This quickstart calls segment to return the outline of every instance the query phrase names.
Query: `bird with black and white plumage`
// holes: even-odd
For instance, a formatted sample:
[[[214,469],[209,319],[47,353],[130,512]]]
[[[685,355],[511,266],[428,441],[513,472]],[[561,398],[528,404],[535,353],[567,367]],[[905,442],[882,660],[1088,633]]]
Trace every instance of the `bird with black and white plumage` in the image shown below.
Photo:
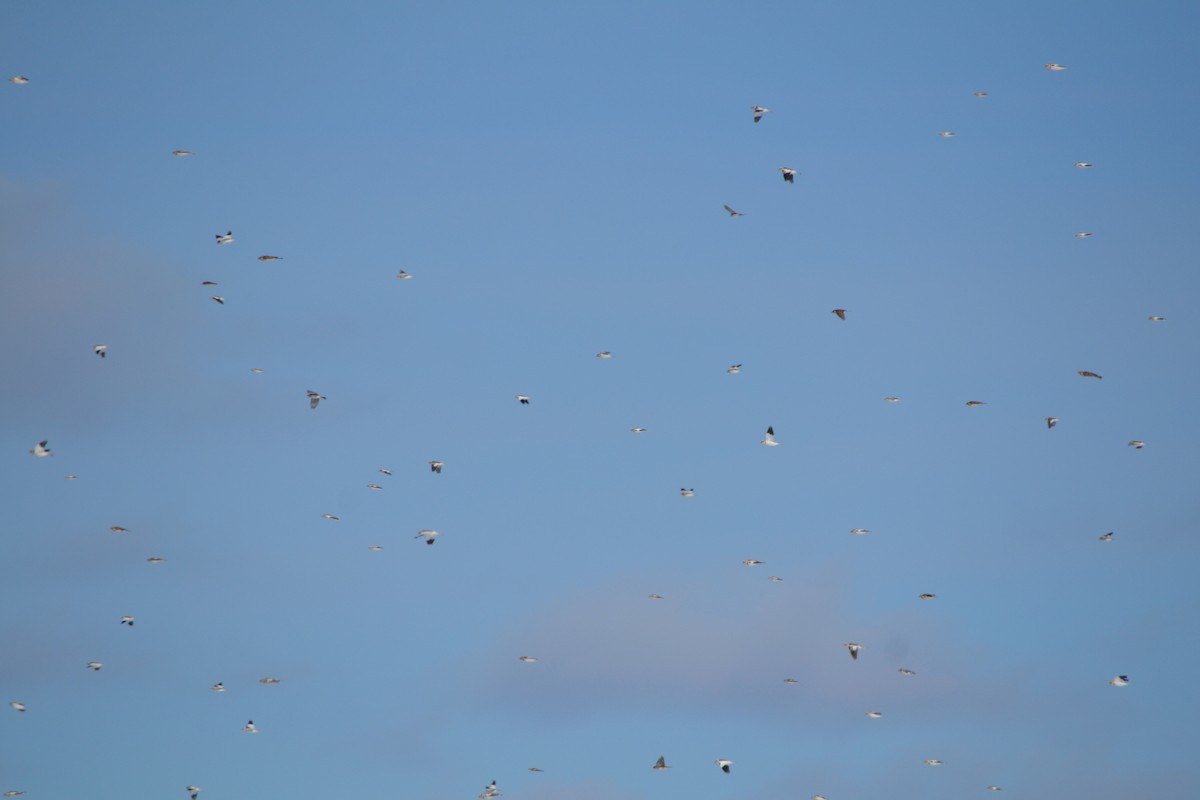
[[[915,676],[916,673],[910,669],[904,668],[899,668],[898,671],[901,675],[908,677]]]
[[[514,397],[523,405],[530,405],[530,396],[519,394]]]
[[[849,651],[852,660],[857,660],[859,652],[863,647],[860,643],[848,642],[843,644]]]
[[[201,791],[200,787],[193,785],[187,785],[186,790],[189,794],[191,800],[197,800],[198,796]]]
[[[29,83],[30,79],[25,76],[19,75],[9,77],[8,81],[15,85],[25,85]]]
[[[728,205],[723,205],[724,209],[728,212],[732,219],[737,217],[744,216],[744,214],[735,210]]]
[[[234,238],[231,230],[224,234],[215,234],[215,240],[218,245],[226,245],[234,242]]]
[[[694,497],[695,493],[695,490],[691,488],[681,488],[680,490],[681,496],[686,497]]]
[[[744,559],[741,563],[745,566],[756,566],[764,564],[764,562],[760,560],[752,559]]]
[[[595,354],[595,357],[599,359],[603,359],[607,360],[612,358],[612,353],[609,351],[602,351]]]
[[[10,790],[4,792],[2,796],[5,797],[18,797],[26,793],[22,790]]]
[[[25,704],[18,701],[10,701],[9,705],[15,710],[19,712],[24,712],[28,709]]]
[[[876,719],[880,718],[883,716],[881,712],[875,711],[868,711],[865,715],[869,718]]]
[[[106,358],[108,346],[104,344],[98,344],[94,346],[94,350],[95,354],[102,358]]]
[[[1093,236],[1092,232],[1083,231],[1075,233],[1075,238],[1087,238]]]
[[[833,309],[831,313],[835,315],[841,320],[845,320],[847,311],[846,309],[836,308],[838,309]]]
[[[1052,416],[1044,418],[1048,429],[1052,429],[1058,423],[1059,419]]]
[[[999,791],[1003,788],[997,785],[990,785],[985,788],[990,791]]]
[[[988,96],[988,92],[984,91],[976,91],[975,93],[974,91],[974,96],[980,98]]]
[[[918,595],[918,598],[924,600],[935,599],[936,595],[932,593],[922,593]]]
[[[381,491],[383,487],[377,484],[372,483],[367,485],[368,489],[376,491]]]
[[[390,469],[384,468],[378,468],[378,472],[384,475],[388,476],[392,476],[394,472]]]
[[[953,138],[957,136],[957,133],[950,131],[939,131],[939,136],[943,138]]]
[[[226,691],[223,682],[217,682],[210,687],[210,691],[217,693],[222,693]]]
[[[37,457],[44,457],[53,455],[47,446],[48,444],[48,440],[42,440],[36,444],[34,448],[29,451],[32,454]]]
[[[740,373],[743,364],[734,364],[727,368],[726,373],[735,375]]]
[[[1127,445],[1136,449],[1143,449],[1147,443],[1141,440],[1132,440],[1127,443]]]
[[[436,530],[425,529],[419,531],[414,538],[424,538],[426,545],[433,545],[436,539],[440,534],[440,532]]]
[[[534,663],[539,660],[537,657],[526,655],[519,656],[519,660],[524,663]]]
[[[382,551],[383,547],[379,545],[371,545],[366,549],[373,552],[377,552]]]
[[[249,733],[258,733],[258,729],[252,720],[248,720],[247,724],[242,728],[243,731]]]
[[[490,800],[493,798],[500,796],[496,781],[494,779],[484,790],[479,796],[480,800]]]
[[[272,261],[283,260],[282,257],[277,256],[273,255],[260,255],[257,260],[264,262],[268,262]]]
[[[1152,315],[1148,317],[1149,322],[1150,321],[1158,322],[1165,321],[1166,318],[1162,316]]]
[[[1113,540],[1114,532],[1108,532],[1103,534],[1098,537],[1100,542],[1109,542]]]
[[[413,276],[405,271],[401,269],[396,276],[397,279],[404,280],[410,280]]]
[[[773,426],[769,426],[765,436],[759,443],[765,446],[778,446],[779,442],[775,439],[775,435],[773,430]]]
[[[134,627],[135,617],[129,615],[125,615],[120,618],[120,624],[128,625],[130,627]]]
[[[321,516],[325,519],[336,521],[340,521],[340,517],[330,514],[326,513]]]
[[[897,396],[888,396],[883,399],[889,403],[897,403],[901,401],[901,398]]]
[[[629,430],[635,433],[641,433],[646,432],[647,429],[643,427],[634,427]]]
[[[259,682],[266,685],[270,685],[277,684],[281,683],[281,678],[268,676],[259,679]]]
[[[794,179],[797,174],[799,174],[795,169],[784,167],[780,167],[778,168],[782,175],[783,180],[788,184],[794,183]]]
[[[754,115],[753,120],[756,123],[760,122],[764,114],[770,112],[769,108],[764,107],[757,105],[753,105],[752,110]]]
[[[798,679],[793,678],[789,677],[782,680],[784,683],[790,685],[798,684],[799,683]]]
[[[1075,162],[1074,165],[1076,168],[1083,169],[1089,169],[1095,166],[1093,163],[1085,162]]]
[[[1131,681],[1127,675],[1117,675],[1109,681],[1110,685],[1117,687],[1124,687],[1129,685]]]
[[[652,768],[659,771],[671,768],[666,764],[665,760],[665,756],[660,756],[655,763]]]
[[[771,575],[773,576],[768,576],[768,582],[781,582],[784,580],[782,577]]]
[[[428,462],[430,467],[431,471],[436,474],[440,474],[444,466],[444,462],[439,460],[432,460]]]
[[[209,298],[219,304],[224,305],[226,300],[221,296],[217,295],[214,295]]]
[[[865,535],[870,533],[870,529],[863,528],[859,527],[860,528],[852,528],[850,531],[851,534],[856,535]]]
[[[927,765],[934,766],[938,766],[944,763],[939,759],[925,759],[924,762]]]
[[[726,759],[717,759],[713,762],[726,774],[730,774],[733,761]]]
[[[188,150],[182,149],[172,150],[172,155],[176,157],[185,157],[193,155],[193,152]]]
[[[93,671],[97,671],[101,670],[103,666],[102,662],[95,661],[91,661],[86,664],[87,668]]]
[[[1048,63],[1043,66],[1046,70],[1058,72],[1065,71],[1069,68],[1064,65],[1055,63]]]
[[[307,390],[307,395],[310,402],[310,409],[315,409],[318,407],[320,400],[326,400],[326,397],[312,390]]]
[[[657,600],[662,600],[664,596],[654,593],[648,594],[648,599]]]

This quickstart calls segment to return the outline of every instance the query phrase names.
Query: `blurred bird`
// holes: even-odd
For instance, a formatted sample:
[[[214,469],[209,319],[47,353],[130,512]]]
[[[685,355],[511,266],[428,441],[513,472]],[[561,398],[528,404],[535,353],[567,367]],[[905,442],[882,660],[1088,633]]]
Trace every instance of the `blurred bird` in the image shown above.
[[[835,314],[840,320],[845,320],[847,311],[846,309],[834,309],[831,313]]]
[[[207,280],[203,281],[202,280],[202,286],[214,286],[218,285],[218,283],[213,281]]]
[[[124,624],[133,627],[135,620],[134,616],[125,615],[120,618],[120,624]]]
[[[382,546],[376,545],[372,545],[368,546],[368,551],[378,552],[382,550]]]
[[[1000,791],[1002,787],[994,785],[989,785],[986,790],[993,791]]]
[[[1082,169],[1093,168],[1094,164],[1086,162],[1075,162],[1074,167]]]
[[[8,78],[9,82],[15,85],[25,85],[29,83],[29,79],[24,76],[18,75]]]
[[[94,345],[94,351],[99,357],[104,358],[106,357],[106,353],[108,346],[103,344]]]
[[[193,151],[179,149],[172,151],[172,155],[178,157],[184,157],[188,156],[193,155]]]
[[[752,566],[761,565],[765,563],[765,562],[759,560],[751,559],[746,559],[742,561],[743,565],[748,566]]]
[[[975,98],[976,97],[984,97],[988,96],[988,92],[984,91],[978,91],[974,93]]]
[[[190,796],[190,800],[197,800],[198,796],[201,791],[200,787],[192,785],[188,785],[186,789]]]
[[[694,489],[686,488],[681,488],[680,493],[681,491],[681,496],[686,497],[694,497]]]
[[[306,390],[310,403],[310,409],[316,409],[318,406],[320,401],[327,399],[327,398],[311,390]]]
[[[401,269],[396,276],[397,279],[404,280],[410,280],[413,276],[405,271]]]
[[[931,766],[936,766],[944,764],[940,759],[925,759],[924,763]]]
[[[78,476],[74,475],[69,475],[65,476],[66,481],[67,480],[71,480],[71,481],[79,479],[78,478]]]
[[[936,598],[936,595],[931,593],[923,593],[918,595],[919,599],[925,600],[932,599]]]
[[[444,466],[444,462],[437,460],[432,460],[428,462],[431,468],[431,472],[439,474],[441,473]]]
[[[267,262],[271,261],[282,260],[282,257],[271,255],[263,255],[258,257],[258,260],[262,262]]]
[[[741,370],[742,364],[736,364],[732,365],[726,370],[728,374],[739,374]]]
[[[526,405],[530,405],[530,400],[529,396],[519,394],[514,397],[519,400],[520,404]]]
[[[898,671],[901,674],[905,676],[913,676],[917,673],[909,669],[905,668],[899,668]]]
[[[1131,682],[1127,675],[1117,675],[1108,683],[1115,687],[1125,687]]]
[[[770,112],[770,109],[753,104],[752,109],[754,115],[753,119],[755,123],[758,123],[762,118],[764,114]]]
[[[849,532],[855,535],[864,535],[870,533],[870,529],[860,528],[854,528]]]
[[[217,245],[226,245],[234,242],[232,231],[227,231],[225,235],[219,234],[214,235]]]
[[[526,769],[531,772],[539,773],[544,772],[544,770],[540,768],[536,767],[530,767]]]
[[[12,708],[19,712],[24,712],[28,709],[26,707],[23,703],[16,701],[11,701],[9,704]]]
[[[1159,322],[1161,321],[1165,321],[1166,317],[1152,315],[1147,318],[1151,321]]]
[[[764,439],[759,443],[765,446],[776,446],[779,444],[776,440],[773,430],[773,426],[769,426]]]
[[[780,167],[779,169],[782,175],[783,179],[786,183],[794,183],[794,177],[798,174],[796,170],[784,167]]]
[[[1136,449],[1141,449],[1145,447],[1145,442],[1140,440],[1131,440],[1127,445],[1133,447]]]
[[[264,677],[259,679],[259,682],[266,685],[269,685],[281,683],[281,679],[274,677]]]
[[[873,719],[877,719],[882,717],[882,713],[877,711],[870,711],[866,712],[866,716]]]
[[[1057,417],[1046,417],[1045,419],[1048,429],[1053,428],[1059,421]]]
[[[783,580],[781,577],[777,576],[769,576],[767,581],[774,582],[782,582]]]
[[[657,594],[651,593],[653,594],[648,595],[648,598],[654,600],[659,600],[663,599],[663,596]]]
[[[128,529],[121,526],[111,526],[110,529],[113,532],[120,533],[124,533],[128,532]]]
[[[99,671],[103,666],[102,662],[94,661],[86,663],[86,667],[94,671]]]
[[[847,648],[853,660],[857,660],[859,651],[862,649],[862,645],[857,643],[847,642],[843,646]]]
[[[727,205],[723,205],[724,209],[728,212],[732,219],[737,217],[744,216],[744,214],[735,210]]]
[[[788,677],[790,678],[785,678],[783,682],[786,684],[798,684],[799,682],[797,679]]]
[[[25,794],[25,792],[21,790],[10,790],[3,793],[3,797],[16,797]]]
[[[718,759],[713,762],[717,764],[724,773],[729,774],[731,770],[729,769],[734,762],[731,760],[722,759]]]
[[[426,529],[419,531],[417,535],[413,538],[424,538],[427,545],[433,545],[436,538],[440,535],[439,531]]]
[[[630,429],[632,431],[630,432],[639,433],[646,432],[647,429],[643,427],[635,427]]]
[[[328,514],[322,514],[323,518],[336,521],[340,521],[340,518],[334,515]]]
[[[373,490],[377,491],[381,491],[383,487],[379,485],[371,483],[373,484],[367,484],[367,488]]]
[[[220,304],[224,305],[226,300],[221,296],[213,295],[210,299]]]
[[[948,131],[943,131],[939,133],[939,137],[948,138],[952,138],[957,136],[956,132]]]
[[[219,693],[226,691],[223,682],[217,682],[210,687],[210,691],[214,692]]]
[[[986,404],[986,402],[981,401],[977,401],[971,400],[973,401],[967,401],[966,404],[969,407],[978,407]]]
[[[658,770],[665,770],[670,768],[665,762],[665,756],[660,756],[659,758],[653,766],[653,769]]]
[[[1093,236],[1093,233],[1089,232],[1077,232],[1075,235],[1076,238],[1087,238]]]
[[[536,657],[525,655],[521,655],[523,656],[519,656],[519,660],[524,663],[533,663],[538,661],[538,658]]]
[[[1112,541],[1113,537],[1113,532],[1108,532],[1099,536],[1099,541],[1106,542]]]
[[[258,731],[255,725],[252,720],[249,720],[242,730],[248,733],[257,733]]]
[[[1044,65],[1046,70],[1055,71],[1064,71],[1069,68],[1065,66],[1060,64],[1053,63],[1049,63]]]
[[[146,559],[148,563],[153,564],[158,564],[162,563],[165,559],[161,557],[150,557]]]
[[[612,359],[612,354],[608,351],[604,351],[596,353],[596,357],[600,359]]]
[[[493,798],[500,796],[500,794],[495,780],[492,781],[479,796],[480,800],[490,800]]]
[[[1082,377],[1089,378],[1102,379],[1102,376],[1090,371],[1082,370],[1077,373]]]
[[[388,476],[393,476],[393,471],[389,469],[383,468],[379,468],[378,471],[382,474]]]
[[[895,396],[889,396],[884,398],[886,402],[893,403],[900,402],[900,398]]]
[[[29,451],[29,452],[37,457],[43,457],[52,455],[51,451],[47,448],[48,440],[43,440],[36,444],[34,448]]]

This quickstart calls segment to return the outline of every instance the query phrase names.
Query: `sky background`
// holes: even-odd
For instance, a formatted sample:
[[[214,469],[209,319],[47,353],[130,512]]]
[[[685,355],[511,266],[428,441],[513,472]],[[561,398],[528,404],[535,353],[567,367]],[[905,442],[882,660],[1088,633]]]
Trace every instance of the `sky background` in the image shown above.
[[[29,707],[0,713],[0,787],[31,798],[184,798],[191,783],[209,800],[259,797],[472,799],[493,779],[510,799],[983,798],[995,784],[1010,798],[1186,796],[1200,777],[1195,757],[1198,462],[1195,221],[1199,218],[1196,4],[783,2],[241,3],[214,1],[200,7],[158,2],[8,4],[0,28],[0,71],[30,83],[0,86],[0,333],[4,343],[0,462],[8,523],[0,544],[0,699]],[[424,527],[442,532],[432,548],[413,537]],[[770,424],[781,446],[758,445]],[[53,457],[28,454],[44,438]]]

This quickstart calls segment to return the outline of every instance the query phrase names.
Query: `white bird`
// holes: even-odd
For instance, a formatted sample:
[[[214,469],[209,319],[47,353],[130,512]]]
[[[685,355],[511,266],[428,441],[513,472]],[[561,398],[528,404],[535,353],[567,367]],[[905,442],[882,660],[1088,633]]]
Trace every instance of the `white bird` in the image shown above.
[[[1075,234],[1075,238],[1087,238],[1093,236],[1093,232],[1078,232]]]
[[[126,615],[121,617],[119,624],[124,624],[133,627],[135,620],[134,616]]]
[[[1086,162],[1075,162],[1074,165],[1076,168],[1085,169],[1094,167],[1094,164]]]
[[[732,760],[722,759],[718,759],[713,762],[717,764],[724,773],[729,774],[731,770],[730,768],[733,762]]]
[[[172,155],[176,157],[184,157],[188,156],[193,155],[192,151],[180,149],[172,150]]]
[[[724,209],[728,212],[732,219],[737,217],[744,216],[744,213],[736,211],[728,205],[723,205]]]
[[[779,169],[782,175],[783,179],[786,183],[794,183],[794,179],[798,172],[792,168],[780,167]]]
[[[367,484],[367,488],[373,490],[377,491],[381,491],[383,487],[379,485],[371,483],[373,484]]]
[[[665,770],[670,768],[665,762],[665,756],[660,756],[659,758],[653,766],[653,769],[658,770]]]
[[[48,440],[42,440],[41,442],[37,443],[33,449],[28,452],[38,457],[43,457],[52,455],[51,451],[47,448]]]
[[[784,579],[778,576],[769,576],[767,581],[774,582],[782,582],[783,580]]]
[[[340,518],[334,515],[330,514],[322,514],[323,518],[336,521],[340,521]]]
[[[259,679],[260,683],[267,685],[277,684],[281,682],[281,679],[274,677],[264,677]]]
[[[663,599],[663,596],[653,593],[652,593],[647,597],[650,599],[655,600],[659,600]]]
[[[924,763],[931,766],[936,766],[944,764],[940,759],[925,759]]]
[[[16,797],[25,794],[25,792],[21,790],[10,790],[3,793],[3,797]]]
[[[389,476],[393,476],[393,471],[389,469],[383,468],[379,468],[378,471],[382,474]]]
[[[816,794],[812,796],[810,800],[828,800],[824,796],[819,794]]]
[[[877,719],[882,717],[882,713],[877,711],[870,711],[866,712],[866,716],[873,719]]]
[[[223,682],[217,682],[210,687],[210,691],[214,692],[219,693],[226,691]]]
[[[529,396],[519,394],[514,396],[521,404],[526,405],[530,405],[530,400]]]
[[[1106,542],[1112,541],[1113,537],[1113,532],[1108,532],[1098,537],[1099,541]]]
[[[524,663],[533,663],[538,661],[538,658],[536,657],[525,655],[521,655],[523,656],[519,656],[519,660]]]
[[[600,359],[612,359],[612,353],[608,351],[604,351],[596,353],[596,357]]]
[[[318,406],[320,401],[328,398],[317,393],[311,390],[307,390],[307,395],[310,401],[310,408],[315,410]]]
[[[1158,322],[1165,321],[1166,318],[1161,316],[1152,315],[1148,317],[1148,321],[1153,321]]]
[[[374,552],[378,552],[382,550],[382,546],[378,545],[370,545],[367,550]]]
[[[274,261],[279,260],[283,260],[282,257],[271,255],[260,255],[257,260],[264,262]]]
[[[681,496],[686,497],[694,497],[694,489],[688,488],[681,488],[680,493],[681,491]]]
[[[210,299],[220,304],[224,305],[226,300],[221,296],[215,295],[210,297]]]
[[[850,655],[853,660],[857,660],[859,651],[862,649],[862,645],[857,643],[849,642],[843,644],[844,647],[848,648]]]
[[[102,344],[94,345],[94,351],[99,357],[104,358],[106,357],[106,352],[109,346]]]
[[[726,369],[728,374],[739,374],[741,370],[742,364],[735,364]]]
[[[492,781],[479,796],[480,800],[490,800],[493,798],[500,796],[500,794],[495,780]]]
[[[893,403],[900,402],[900,398],[896,396],[889,396],[884,398],[886,402]]]
[[[948,131],[943,131],[939,133],[939,137],[948,138],[952,138],[957,136],[956,132]]]
[[[226,245],[234,242],[232,231],[227,231],[225,235],[219,234],[215,234],[216,243],[219,245]]]
[[[200,787],[192,785],[188,785],[186,789],[190,796],[190,800],[197,800],[198,796],[201,791]]]
[[[412,278],[413,276],[402,269],[395,277],[402,280],[407,280]]]
[[[1048,63],[1043,66],[1050,71],[1064,71],[1069,68],[1061,64],[1053,63]]]
[[[1131,682],[1127,675],[1117,675],[1108,683],[1115,687],[1125,687]]]
[[[630,429],[632,431],[630,432],[639,433],[646,432],[647,429],[643,427],[635,427]]]
[[[441,473],[444,466],[444,462],[437,460],[432,460],[428,462],[431,468],[431,472],[439,474]]]
[[[757,123],[761,120],[764,114],[770,112],[770,109],[756,105],[752,105],[752,110],[754,114],[754,122]]]
[[[25,704],[17,701],[11,701],[9,704],[12,708],[19,712],[25,712],[26,708]]]
[[[986,790],[993,791],[999,791],[1003,788],[1002,787],[994,785],[989,785]]]
[[[860,528],[854,528],[850,530],[850,534],[859,535],[864,535],[870,533],[870,529]]]
[[[64,477],[66,478],[64,479],[73,481],[78,479],[78,476],[71,474],[73,475],[68,475]]]
[[[776,440],[773,430],[773,426],[769,426],[764,439],[759,443],[765,446],[776,446],[779,444]]]
[[[25,85],[29,83],[29,79],[24,76],[18,75],[8,78],[9,82],[15,85]]]
[[[255,725],[252,720],[249,720],[246,725],[242,729],[243,731],[249,733],[257,733],[258,731]]]
[[[1145,447],[1145,442],[1141,440],[1131,440],[1127,445],[1133,447],[1136,449],[1141,449]]]
[[[984,91],[978,91],[974,93],[975,98],[976,97],[980,97],[980,98],[988,96],[988,92]]]
[[[94,671],[99,671],[103,666],[102,662],[94,661],[86,663],[86,667]]]
[[[743,565],[748,566],[752,566],[761,565],[766,562],[754,559],[746,559],[742,561]]]
[[[418,534],[413,538],[424,538],[427,545],[432,545],[437,537],[441,534],[439,531],[426,529],[418,532]]]

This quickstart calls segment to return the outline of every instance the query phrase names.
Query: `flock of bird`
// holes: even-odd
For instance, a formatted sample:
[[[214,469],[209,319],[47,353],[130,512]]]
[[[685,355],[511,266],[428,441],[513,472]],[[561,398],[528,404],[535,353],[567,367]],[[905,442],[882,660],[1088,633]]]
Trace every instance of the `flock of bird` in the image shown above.
[[[53,456],[48,440],[40,440],[28,451],[37,458]],[[502,796],[497,782],[493,779],[478,796],[482,800],[490,800]],[[440,535],[438,530],[420,529],[414,536],[428,545],[433,546]],[[768,425],[760,444],[767,447],[781,446],[773,425]],[[865,646],[857,642],[844,642],[850,658],[857,663]],[[214,235],[217,246],[228,246],[235,243],[233,230]],[[794,184],[800,173],[791,167],[778,167],[786,184]],[[317,410],[325,396],[311,389],[306,392],[310,409]],[[771,109],[758,105],[752,105],[753,123],[761,123]],[[722,773],[731,774],[733,759],[718,758],[713,761]],[[1108,682],[1114,687],[1126,687],[1132,683],[1128,675],[1117,675]],[[432,474],[442,474],[445,461],[432,459],[427,462]],[[92,351],[100,358],[105,360],[109,354],[108,344],[95,344]],[[665,756],[660,756],[651,766],[654,771],[670,770]],[[8,705],[22,715],[29,711],[25,703],[14,699]],[[202,789],[189,783],[185,788],[191,800],[197,800]],[[1078,370],[1078,376],[1101,381],[1103,376],[1090,370]],[[847,321],[848,309],[836,308],[830,312],[841,321]],[[251,734],[259,732],[253,720],[247,720],[241,731]],[[134,628],[135,616],[122,615],[118,624]],[[105,665],[99,661],[89,661],[84,665],[87,670],[100,671]],[[30,83],[26,76],[12,76],[8,81],[16,86]],[[516,394],[515,398],[521,406],[529,406],[532,398],[525,394]],[[1057,416],[1046,416],[1044,421],[1048,429],[1052,429],[1060,422]],[[1049,62],[1044,69],[1054,72],[1063,72],[1068,67]],[[683,498],[695,497],[696,489],[683,487],[679,491]],[[725,371],[731,375],[739,375],[743,364],[732,364]],[[190,150],[176,149],[171,155],[181,158],[193,156]],[[280,683],[281,678],[264,676],[259,682],[267,685]],[[731,218],[743,217],[742,213],[725,204],[724,208]],[[741,562],[748,567],[760,566],[765,562],[747,558]],[[281,260],[279,255],[260,255],[257,259],[265,262]],[[857,537],[871,532],[867,528],[853,528],[849,532]],[[1092,169],[1095,165],[1080,160],[1073,165],[1080,169]],[[1127,442],[1134,449],[1145,448],[1145,442],[1137,439]],[[539,658],[529,655],[520,655],[521,663],[535,663]],[[598,359],[611,359],[614,355],[607,350],[594,354]],[[968,400],[966,406],[976,408],[986,405],[986,401]],[[936,758],[927,758],[923,764],[939,767],[943,762]],[[225,692],[225,684],[218,682],[209,687],[214,692]],[[878,719],[884,716],[878,710],[865,712],[868,718]],[[20,790],[7,790],[3,797],[15,797],[25,793]],[[911,669],[900,668],[899,673],[907,678],[916,675]],[[919,600],[931,600],[937,596],[932,593],[920,593]],[[211,300],[224,306],[226,298],[212,294]],[[1110,532],[1099,537],[1101,542],[1111,542],[1114,533]],[[945,139],[957,136],[953,131],[942,131],[939,135]],[[413,276],[401,270],[396,278],[409,280]],[[128,533],[125,527],[114,526],[110,529],[116,533]],[[338,516],[326,513],[322,515],[326,520],[339,521]],[[890,403],[900,402],[900,397],[890,396],[883,399]],[[162,557],[152,557],[146,560],[153,564],[162,563]],[[1164,317],[1155,315],[1148,318],[1153,322],[1164,322]],[[632,433],[645,433],[646,427],[632,427]],[[367,488],[378,491],[383,487],[371,482]],[[649,600],[663,600],[660,594],[649,594]],[[1000,791],[999,785],[987,785],[987,791]],[[988,92],[978,91],[975,96],[982,99],[988,96]],[[390,477],[392,470],[379,468],[381,474]],[[784,579],[772,574],[767,580],[778,582]],[[812,800],[827,800],[823,795],[812,795]],[[1076,233],[1079,238],[1091,236],[1091,232]],[[539,767],[528,767],[529,772],[543,772]],[[785,683],[796,684],[796,678],[785,678]],[[216,282],[204,281],[203,286],[215,286]],[[260,375],[264,370],[255,367],[251,371]],[[382,549],[378,544],[369,548],[375,552]]]

